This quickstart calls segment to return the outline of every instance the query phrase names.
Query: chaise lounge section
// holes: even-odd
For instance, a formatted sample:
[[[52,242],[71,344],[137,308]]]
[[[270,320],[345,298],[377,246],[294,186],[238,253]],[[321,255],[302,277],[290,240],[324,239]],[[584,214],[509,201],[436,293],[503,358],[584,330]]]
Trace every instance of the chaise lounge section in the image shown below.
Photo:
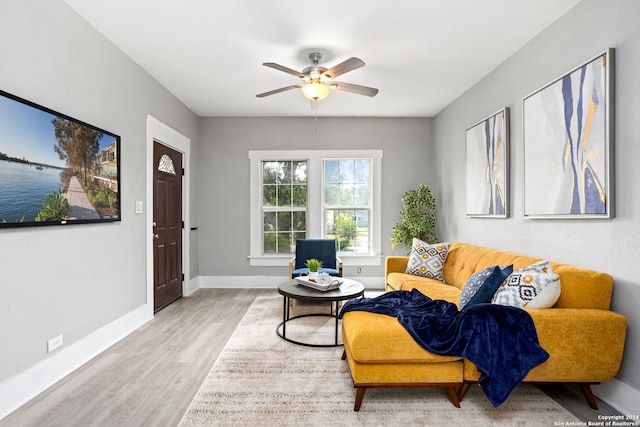
[[[565,264],[551,262],[553,272],[560,275],[561,295],[551,308],[525,308],[533,320],[540,344],[550,355],[549,359],[531,370],[523,381],[534,383],[567,383],[579,385],[592,408],[597,409],[597,403],[589,385],[611,380],[618,371],[622,360],[626,331],[626,317],[610,310],[613,278],[607,274]],[[354,386],[357,390],[354,410],[359,411],[367,387],[444,387],[453,404],[457,407],[471,385],[478,382],[480,373],[474,364],[462,357],[434,355],[418,345],[396,318],[380,314],[362,311],[354,311],[343,314],[343,327],[344,357],[348,361]],[[387,257],[385,271],[386,291],[415,289],[435,300],[442,299],[459,305],[460,296],[468,280],[473,274],[493,265],[512,265],[515,270],[537,263],[540,259],[454,241],[450,246],[443,270],[444,281],[405,273],[409,257],[395,256]]]

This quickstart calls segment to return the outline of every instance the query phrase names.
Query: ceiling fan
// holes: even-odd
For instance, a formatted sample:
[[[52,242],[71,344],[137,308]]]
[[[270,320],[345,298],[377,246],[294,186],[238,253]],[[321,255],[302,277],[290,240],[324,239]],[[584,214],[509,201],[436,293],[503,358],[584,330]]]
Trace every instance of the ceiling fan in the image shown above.
[[[334,81],[333,79],[348,72],[364,66],[365,64],[362,60],[352,57],[329,69],[318,65],[322,58],[322,54],[318,52],[313,52],[308,55],[312,65],[299,72],[272,62],[263,63],[263,65],[295,76],[302,80],[299,84],[289,86],[262,93],[255,96],[260,98],[295,89],[301,89],[304,96],[311,100],[312,104],[327,97],[332,89],[340,90],[366,96],[373,97],[378,93],[378,89],[359,85]]]

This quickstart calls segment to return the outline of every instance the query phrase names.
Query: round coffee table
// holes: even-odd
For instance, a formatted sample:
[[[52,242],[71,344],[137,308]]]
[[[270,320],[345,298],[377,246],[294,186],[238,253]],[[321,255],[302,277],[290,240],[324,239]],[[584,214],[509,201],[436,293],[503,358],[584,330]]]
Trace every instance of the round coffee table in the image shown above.
[[[339,321],[338,316],[339,302],[364,295],[364,285],[354,280],[345,278],[339,278],[343,282],[339,288],[331,291],[320,291],[304,286],[294,279],[281,283],[278,287],[278,292],[284,297],[283,312],[283,321],[276,327],[276,332],[282,339],[295,344],[313,347],[333,347],[343,345],[338,342],[338,335]],[[335,339],[334,343],[328,344],[313,344],[294,340],[286,337],[286,327],[287,323],[295,319],[314,316],[335,317]],[[330,313],[311,313],[290,317],[290,299],[319,302],[328,302],[331,306]]]

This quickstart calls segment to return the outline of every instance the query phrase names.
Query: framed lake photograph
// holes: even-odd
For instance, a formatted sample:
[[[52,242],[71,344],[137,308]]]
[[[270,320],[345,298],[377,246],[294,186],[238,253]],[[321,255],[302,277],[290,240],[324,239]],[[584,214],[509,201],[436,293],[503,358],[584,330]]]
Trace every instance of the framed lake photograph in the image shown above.
[[[613,49],[608,49],[524,98],[523,104],[524,180],[524,216],[528,218],[613,218]]]
[[[466,196],[467,216],[474,217],[489,217],[504,218],[508,217],[509,177],[509,111],[506,107],[475,124],[466,130]]]
[[[120,221],[120,136],[2,91],[0,91],[0,228],[109,222]]]

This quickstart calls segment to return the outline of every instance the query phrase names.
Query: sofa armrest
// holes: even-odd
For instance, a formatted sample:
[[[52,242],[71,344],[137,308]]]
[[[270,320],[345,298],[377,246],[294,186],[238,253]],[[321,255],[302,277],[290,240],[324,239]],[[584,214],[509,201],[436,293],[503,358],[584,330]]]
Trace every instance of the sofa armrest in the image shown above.
[[[611,311],[596,309],[574,309],[552,308],[550,309],[526,309],[534,321],[540,345],[549,353],[549,359],[529,372],[523,381],[542,383],[546,382],[567,383],[595,383],[608,381],[616,375],[620,367],[625,344],[627,317]],[[468,381],[478,381],[480,373],[472,362],[464,359],[464,379]]]
[[[538,381],[547,380],[560,381],[564,380],[578,382],[596,382],[607,381],[616,375],[621,365],[626,337],[627,317],[609,310],[591,309],[552,308],[550,309],[527,309],[534,322],[540,344],[550,355],[550,359],[544,364],[534,369],[529,375]]]
[[[389,286],[387,279],[389,274],[394,272],[401,273],[405,273],[406,269],[408,263],[409,257],[405,256],[387,256],[385,259],[385,291],[389,291],[395,289]]]
[[[385,260],[385,277],[390,273],[394,272],[405,273],[409,259],[409,257],[405,256],[387,256]]]

